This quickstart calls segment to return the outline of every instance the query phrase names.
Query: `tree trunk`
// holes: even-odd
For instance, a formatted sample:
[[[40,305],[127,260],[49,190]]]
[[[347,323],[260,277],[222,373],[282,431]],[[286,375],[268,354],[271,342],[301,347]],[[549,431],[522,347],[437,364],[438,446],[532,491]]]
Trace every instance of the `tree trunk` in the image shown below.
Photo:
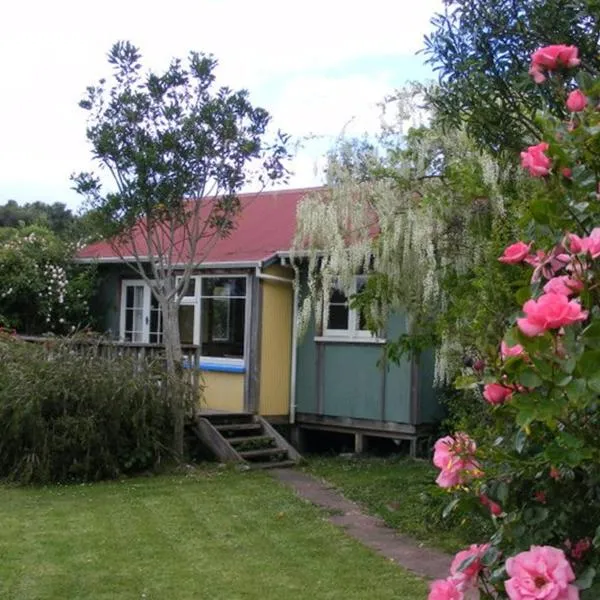
[[[178,304],[173,301],[160,303],[163,317],[163,342],[165,350],[165,355],[170,384],[167,393],[173,411],[174,425],[173,445],[177,460],[183,460],[184,442],[184,430],[185,408],[184,387],[177,384],[182,380],[183,358],[180,341]]]

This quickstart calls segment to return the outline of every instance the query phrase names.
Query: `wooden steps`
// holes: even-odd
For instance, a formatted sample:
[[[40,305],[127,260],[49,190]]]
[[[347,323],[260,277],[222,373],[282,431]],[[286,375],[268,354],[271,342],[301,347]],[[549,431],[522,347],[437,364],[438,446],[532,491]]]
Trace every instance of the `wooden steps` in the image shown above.
[[[301,460],[300,454],[262,417],[246,413],[200,413],[192,421],[190,427],[196,436],[215,456],[219,461],[247,464],[251,469],[280,468],[293,466]]]

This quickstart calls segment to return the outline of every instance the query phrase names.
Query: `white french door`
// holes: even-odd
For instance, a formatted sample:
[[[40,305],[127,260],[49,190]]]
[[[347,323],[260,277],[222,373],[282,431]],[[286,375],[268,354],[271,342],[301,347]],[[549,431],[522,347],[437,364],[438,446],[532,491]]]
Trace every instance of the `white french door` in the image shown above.
[[[124,342],[141,343],[162,343],[162,314],[158,303],[147,284],[138,280],[124,280],[122,284],[121,305],[120,338]]]

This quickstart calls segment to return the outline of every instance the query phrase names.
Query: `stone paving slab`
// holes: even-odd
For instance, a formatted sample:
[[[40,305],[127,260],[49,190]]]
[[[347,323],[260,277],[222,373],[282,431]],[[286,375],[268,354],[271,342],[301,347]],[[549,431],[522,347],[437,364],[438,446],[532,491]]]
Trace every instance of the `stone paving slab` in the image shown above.
[[[338,513],[329,517],[330,522],[342,528],[352,537],[396,563],[418,575],[430,579],[447,578],[452,557],[441,551],[424,547],[412,538],[397,533],[386,525],[382,519],[364,513],[358,504],[347,499],[325,483],[301,471],[289,469],[276,469],[271,472],[280,481],[293,489],[298,496],[324,509]]]

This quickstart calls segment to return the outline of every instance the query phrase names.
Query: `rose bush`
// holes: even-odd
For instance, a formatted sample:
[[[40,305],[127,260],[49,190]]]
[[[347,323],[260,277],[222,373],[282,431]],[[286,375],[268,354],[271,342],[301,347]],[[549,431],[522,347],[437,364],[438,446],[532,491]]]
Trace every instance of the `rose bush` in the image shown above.
[[[511,243],[499,258],[505,269],[520,269],[524,280],[515,293],[516,307],[505,334],[493,351],[482,351],[478,369],[466,369],[460,379],[460,386],[478,391],[490,414],[489,430],[474,440],[465,431],[442,439],[435,444],[434,464],[441,470],[437,482],[453,496],[444,512],[463,511],[466,519],[476,510],[489,515],[495,526],[494,536],[457,554],[447,579],[432,584],[429,600],[509,599],[514,600],[598,600],[600,594],[600,474],[600,81],[572,70],[579,65],[577,47],[554,45],[534,52],[530,72],[536,83],[548,85],[562,96],[571,118],[566,122],[544,117],[545,138],[521,153],[521,166],[539,181],[539,193],[533,196],[529,205],[531,239]]]

